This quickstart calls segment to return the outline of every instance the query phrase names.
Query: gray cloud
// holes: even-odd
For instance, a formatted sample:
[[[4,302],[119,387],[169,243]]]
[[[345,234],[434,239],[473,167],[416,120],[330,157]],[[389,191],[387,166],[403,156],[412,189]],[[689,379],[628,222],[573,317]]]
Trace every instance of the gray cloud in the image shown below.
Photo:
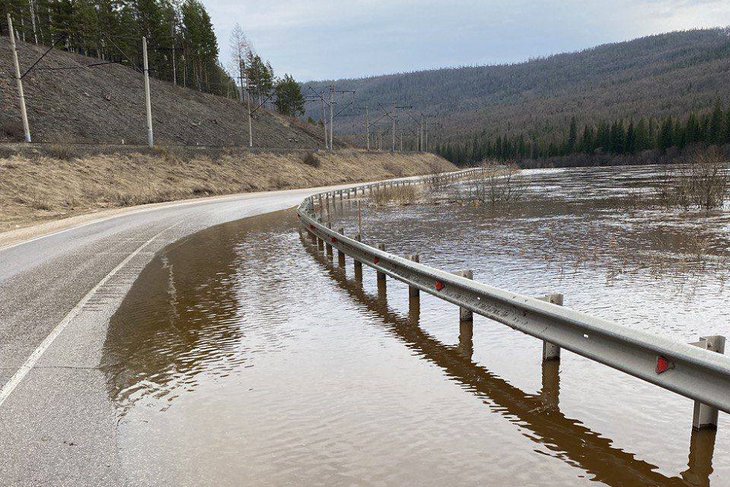
[[[516,0],[354,0],[344,1],[322,0],[297,1],[291,0],[205,0],[218,34],[223,60],[228,58],[228,40],[234,24],[239,22],[264,58],[269,59],[278,73],[287,72],[302,80],[350,77],[451,66],[517,62],[540,56],[580,49],[666,31],[730,25],[730,3],[725,0],[582,0],[538,1]]]

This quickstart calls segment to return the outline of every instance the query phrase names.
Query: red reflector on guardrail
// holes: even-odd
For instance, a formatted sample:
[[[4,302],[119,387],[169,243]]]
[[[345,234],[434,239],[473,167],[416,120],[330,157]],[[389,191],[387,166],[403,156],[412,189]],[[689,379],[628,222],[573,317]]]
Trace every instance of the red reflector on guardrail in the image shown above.
[[[674,364],[667,359],[667,358],[660,356],[659,356],[657,360],[656,371],[657,374],[661,374],[673,368],[674,368]]]
[[[435,289],[438,291],[440,291],[444,289],[445,288],[445,284],[444,283],[440,281],[436,281],[435,285]]]
[[[377,257],[375,257],[373,262],[377,265],[380,261],[381,260]]]
[[[312,224],[310,224],[309,228],[310,230],[314,230],[315,226]]]
[[[332,243],[337,243],[338,240],[336,239],[338,238],[332,237],[331,240]]]

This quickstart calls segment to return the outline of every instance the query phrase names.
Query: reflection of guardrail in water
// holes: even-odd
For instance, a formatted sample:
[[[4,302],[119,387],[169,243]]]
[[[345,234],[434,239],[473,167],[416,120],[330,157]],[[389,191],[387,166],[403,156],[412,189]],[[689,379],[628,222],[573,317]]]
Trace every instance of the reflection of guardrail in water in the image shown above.
[[[298,212],[303,226],[314,240],[331,256],[335,247],[341,262],[345,255],[354,259],[356,272],[364,263],[376,270],[379,282],[389,276],[407,284],[411,301],[415,304],[421,290],[459,306],[462,320],[469,322],[471,313],[477,313],[544,341],[543,360],[559,360],[560,347],[695,400],[693,428],[716,427],[718,410],[730,413],[730,358],[723,356],[725,337],[707,337],[691,346],[627,327],[560,306],[563,296],[555,295],[539,299],[521,295],[476,282],[469,278],[442,271],[419,263],[416,255],[406,259],[387,252],[382,244],[375,248],[361,242],[360,237],[350,238],[325,226],[315,212],[315,199],[327,202],[373,192],[383,187],[417,184],[429,178],[422,178],[369,184],[342,190],[336,190],[309,197],[302,202]],[[481,168],[461,172],[438,175],[441,179],[452,180],[475,175]]]
[[[559,456],[572,465],[578,465],[600,482],[617,487],[629,485],[698,486],[709,485],[716,432],[710,429],[696,430],[692,428],[687,467],[679,476],[669,477],[657,471],[657,466],[636,458],[634,454],[615,447],[611,439],[564,415],[559,409],[559,362],[553,359],[542,363],[542,387],[538,394],[528,394],[472,360],[473,348],[472,329],[467,322],[461,322],[458,346],[445,345],[422,329],[418,304],[411,300],[407,319],[388,308],[386,287],[381,281],[376,297],[367,293],[362,285],[362,273],[356,271],[353,280],[348,279],[344,272],[344,265],[339,263],[339,269],[325,256],[317,252],[312,245],[309,250],[320,262],[328,266],[330,277],[355,300],[379,315],[388,331],[425,359],[439,367],[452,379],[464,385],[477,396],[488,400],[492,409],[528,430],[522,433],[529,439],[547,444],[551,450],[559,449]]]

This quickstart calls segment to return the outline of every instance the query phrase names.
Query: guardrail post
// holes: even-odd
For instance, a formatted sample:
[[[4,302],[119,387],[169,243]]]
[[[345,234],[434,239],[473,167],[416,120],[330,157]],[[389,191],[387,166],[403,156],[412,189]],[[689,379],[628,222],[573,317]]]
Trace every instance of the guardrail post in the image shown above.
[[[420,300],[420,291],[417,287],[409,286],[409,304],[419,306]],[[409,255],[408,259],[413,262],[420,263],[420,258],[418,254]]]
[[[468,309],[459,307],[459,320],[459,344],[458,349],[461,355],[462,355],[470,360],[473,354],[473,312]],[[473,270],[464,270],[457,273],[460,276],[469,279],[473,279]]]
[[[386,279],[386,274],[382,272],[378,271],[377,272],[377,280],[380,281],[385,281]],[[378,250],[385,251],[385,245],[381,243],[380,242],[377,246]]]
[[[693,428],[697,430],[706,429],[716,429],[718,420],[718,409],[699,402],[695,401],[694,405],[693,422]],[[724,336],[714,335],[715,336],[700,337],[700,341],[690,344],[698,347],[718,353],[724,354],[726,340]]]
[[[328,241],[326,241],[325,244],[326,254],[328,257],[332,257],[333,255],[333,249],[332,244]],[[328,229],[331,229],[331,224],[328,223],[327,226]]]
[[[316,236],[317,242],[317,247],[319,251],[325,250],[324,249],[324,240],[322,239],[318,236]],[[321,217],[317,217],[317,222],[320,224],[322,224],[322,219]]]
[[[464,322],[468,323],[473,322],[473,312],[466,308],[460,308],[460,322]],[[473,270],[464,270],[456,273],[461,277],[472,280],[473,278]]]
[[[345,266],[345,255],[343,251],[339,249],[337,250],[338,260],[338,266],[344,268]],[[340,228],[339,227],[338,232],[340,235],[344,235],[344,228]]]
[[[549,342],[543,340],[543,351],[542,358],[543,362],[550,361],[560,361],[560,354],[561,350],[559,346]],[[541,299],[550,303],[562,306],[564,301],[564,298],[562,294],[551,294],[539,299]]]
[[[353,258],[353,262],[355,275],[356,280],[361,281],[362,281],[362,262],[357,260],[358,259]],[[355,239],[360,243],[362,238],[360,234],[356,234]]]

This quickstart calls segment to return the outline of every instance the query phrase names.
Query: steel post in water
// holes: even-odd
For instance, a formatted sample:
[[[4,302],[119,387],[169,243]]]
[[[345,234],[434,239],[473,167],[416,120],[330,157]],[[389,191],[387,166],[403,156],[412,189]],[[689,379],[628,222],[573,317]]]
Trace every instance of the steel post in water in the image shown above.
[[[473,312],[466,308],[460,308],[460,322],[473,322]],[[467,279],[473,280],[473,270],[463,270],[456,274]]]
[[[385,281],[386,279],[386,274],[382,272],[378,271],[377,272],[377,279],[380,283],[380,281]],[[380,242],[377,246],[378,250],[385,251],[385,245],[381,243]]]
[[[333,255],[333,247],[332,245],[328,240],[325,244],[326,251],[326,255],[331,258]],[[327,228],[331,229],[331,225],[329,222],[327,225]]]
[[[355,275],[356,279],[360,281],[362,280],[362,262],[357,260],[353,258],[354,267]],[[355,238],[358,242],[361,242],[361,238],[362,240],[361,234],[357,234]]]
[[[420,299],[420,289],[414,286],[409,286],[409,301],[418,303]],[[420,262],[420,256],[417,254],[413,254],[408,256],[408,260],[418,263]]]
[[[560,361],[560,356],[561,350],[559,346],[549,342],[543,340],[543,351],[542,358],[543,362],[550,361]],[[564,298],[562,294],[552,294],[540,299],[556,305],[563,306]]]
[[[704,429],[716,429],[718,421],[718,409],[717,409],[695,400],[694,406],[693,421],[693,429],[699,430]],[[692,345],[717,353],[724,354],[726,341],[725,336],[715,335],[713,336],[701,337],[699,342],[692,343]]]
[[[345,254],[342,250],[338,249],[337,251],[338,259],[338,263],[339,267],[344,268],[346,263],[345,260]],[[344,228],[340,228],[339,227],[338,232],[340,235],[344,235]]]

